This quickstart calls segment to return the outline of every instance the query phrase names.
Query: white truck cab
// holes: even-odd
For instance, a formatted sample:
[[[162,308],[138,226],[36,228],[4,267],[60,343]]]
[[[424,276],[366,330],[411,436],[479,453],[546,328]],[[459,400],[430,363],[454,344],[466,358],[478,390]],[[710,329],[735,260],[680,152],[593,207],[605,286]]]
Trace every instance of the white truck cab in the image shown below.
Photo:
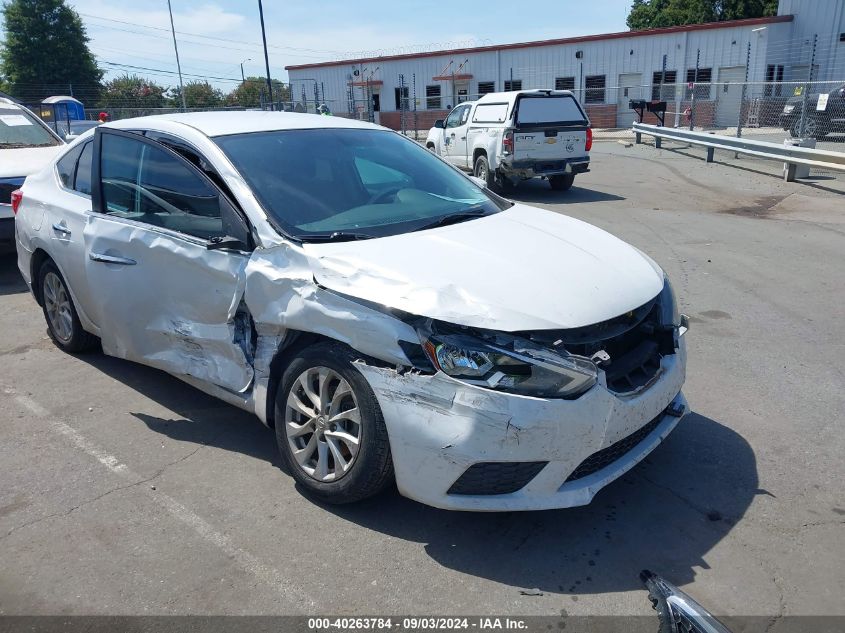
[[[452,110],[445,120],[438,120],[428,134],[425,146],[449,162],[485,180],[488,187],[506,189],[523,180],[538,176],[547,178],[554,190],[568,190],[573,183],[575,175],[589,170],[589,153],[593,140],[588,117],[571,92],[551,90],[524,90],[518,91],[486,94],[477,101],[461,103]]]

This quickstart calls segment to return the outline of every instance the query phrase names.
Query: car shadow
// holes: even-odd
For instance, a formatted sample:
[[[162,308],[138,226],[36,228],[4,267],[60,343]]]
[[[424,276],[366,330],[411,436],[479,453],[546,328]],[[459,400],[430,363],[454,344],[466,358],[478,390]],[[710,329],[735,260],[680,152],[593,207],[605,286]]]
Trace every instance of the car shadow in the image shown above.
[[[0,256],[0,296],[23,293],[29,291],[26,283],[18,270],[16,253],[3,252]]]
[[[555,511],[485,514],[449,512],[426,507],[393,493],[352,506],[324,506],[328,510],[352,522],[394,537],[425,544],[426,553],[441,565],[460,572],[516,587],[551,593],[594,594],[641,589],[637,574],[644,568],[657,570],[678,585],[693,582],[697,568],[709,568],[704,556],[734,527],[744,514],[759,491],[755,456],[749,444],[737,433],[707,417],[695,413],[684,419],[674,432],[643,462],[599,493],[589,506]]]
[[[697,568],[707,569],[706,555],[740,521],[757,494],[771,494],[759,489],[755,453],[745,439],[725,425],[695,412],[686,417],[666,440],[638,466],[600,492],[589,506],[554,511],[507,513],[465,513],[435,509],[401,497],[394,488],[374,498],[352,505],[334,506],[311,500],[345,521],[397,538],[423,544],[428,557],[444,567],[518,588],[571,595],[641,590],[638,574],[644,568],[656,570],[680,586],[694,581]],[[94,353],[79,358],[175,412],[180,418],[165,419],[141,413],[132,414],[152,431],[174,439],[221,448],[280,465],[272,429],[265,428],[254,416],[221,402],[160,371]]]
[[[621,196],[578,186],[578,179],[569,191],[558,191],[552,190],[547,180],[533,179],[521,182],[515,188],[504,193],[505,197],[514,201],[519,202],[553,204],[565,204],[619,201],[626,199]]]

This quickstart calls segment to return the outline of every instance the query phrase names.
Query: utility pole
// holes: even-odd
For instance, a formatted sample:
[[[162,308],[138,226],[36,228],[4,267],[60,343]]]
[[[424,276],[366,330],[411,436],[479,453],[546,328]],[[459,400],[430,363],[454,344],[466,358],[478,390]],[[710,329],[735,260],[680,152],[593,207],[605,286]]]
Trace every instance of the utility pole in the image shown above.
[[[269,101],[271,110],[274,108],[273,103],[273,93],[270,72],[268,51],[267,46],[263,12],[262,0],[258,0],[259,11],[263,45],[266,71],[266,80],[269,98]]]
[[[168,7],[175,54],[176,58],[181,98],[183,111],[187,110],[186,99],[182,77],[181,68],[176,38],[171,4],[171,0],[168,0]]]
[[[248,61],[252,61],[251,58],[248,58],[240,62],[240,66],[242,77],[242,83],[245,83],[244,69],[243,67],[244,63]]]

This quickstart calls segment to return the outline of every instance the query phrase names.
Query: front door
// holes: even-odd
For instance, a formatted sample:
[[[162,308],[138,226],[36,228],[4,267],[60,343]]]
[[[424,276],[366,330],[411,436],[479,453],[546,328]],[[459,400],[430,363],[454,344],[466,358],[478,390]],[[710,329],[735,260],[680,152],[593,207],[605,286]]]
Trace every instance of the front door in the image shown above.
[[[731,127],[738,125],[742,98],[742,86],[745,81],[746,73],[745,65],[734,67],[723,67],[719,69],[717,92],[716,124],[720,126]]]
[[[619,75],[619,84],[617,110],[617,127],[624,128],[629,128],[637,119],[637,115],[629,106],[629,100],[644,99],[644,89],[642,85],[642,77],[641,73],[628,73]]]
[[[444,157],[453,164],[460,167],[467,167],[467,134],[469,113],[472,106],[469,104],[462,104],[453,109],[445,121],[444,138]]]
[[[86,254],[85,263],[88,286],[93,289],[93,312],[106,353],[147,364],[177,375],[191,376],[235,392],[245,392],[253,383],[248,316],[239,310],[245,285],[245,269],[248,253],[214,248],[226,237],[239,231],[232,228],[233,216],[244,222],[208,177],[176,153],[154,141],[132,133],[102,128],[97,130],[94,152],[94,210],[83,232]]]

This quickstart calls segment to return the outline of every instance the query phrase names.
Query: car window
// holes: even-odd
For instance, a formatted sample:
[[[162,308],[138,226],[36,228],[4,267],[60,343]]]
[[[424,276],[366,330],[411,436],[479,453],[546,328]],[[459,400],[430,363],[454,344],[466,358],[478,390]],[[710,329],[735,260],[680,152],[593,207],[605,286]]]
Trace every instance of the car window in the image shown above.
[[[481,104],[477,106],[473,118],[473,122],[488,123],[501,123],[505,121],[508,110],[508,103],[494,103],[492,104]]]
[[[218,192],[207,182],[178,158],[166,150],[143,141],[106,133],[102,139],[101,172],[103,202],[106,213],[204,238],[223,235]]]
[[[521,96],[517,103],[517,126],[540,126],[554,124],[573,124],[586,125],[587,122],[574,97],[568,96]]]
[[[452,111],[447,118],[445,126],[446,128],[450,128],[457,127],[460,125],[463,112],[466,110],[466,106],[459,106]]]
[[[48,131],[45,126],[26,110],[16,107],[7,105],[0,107],[0,149],[55,146],[62,143]]]
[[[368,129],[324,128],[320,129],[259,132],[222,136],[214,139],[231,160],[266,210],[289,234],[307,241],[309,237],[340,232],[351,232],[376,237],[416,230],[450,214],[468,212],[494,213],[504,208],[473,182],[417,143],[393,132]]]
[[[93,141],[85,143],[80,157],[76,167],[75,180],[73,188],[77,191],[86,195],[92,195],[91,184],[92,157],[93,155]]]
[[[467,122],[471,108],[471,106],[465,106],[461,114],[460,124],[461,126],[465,124]]]
[[[69,151],[57,162],[56,167],[60,181],[65,188],[72,189],[77,163],[82,152],[84,146],[80,145]]]

